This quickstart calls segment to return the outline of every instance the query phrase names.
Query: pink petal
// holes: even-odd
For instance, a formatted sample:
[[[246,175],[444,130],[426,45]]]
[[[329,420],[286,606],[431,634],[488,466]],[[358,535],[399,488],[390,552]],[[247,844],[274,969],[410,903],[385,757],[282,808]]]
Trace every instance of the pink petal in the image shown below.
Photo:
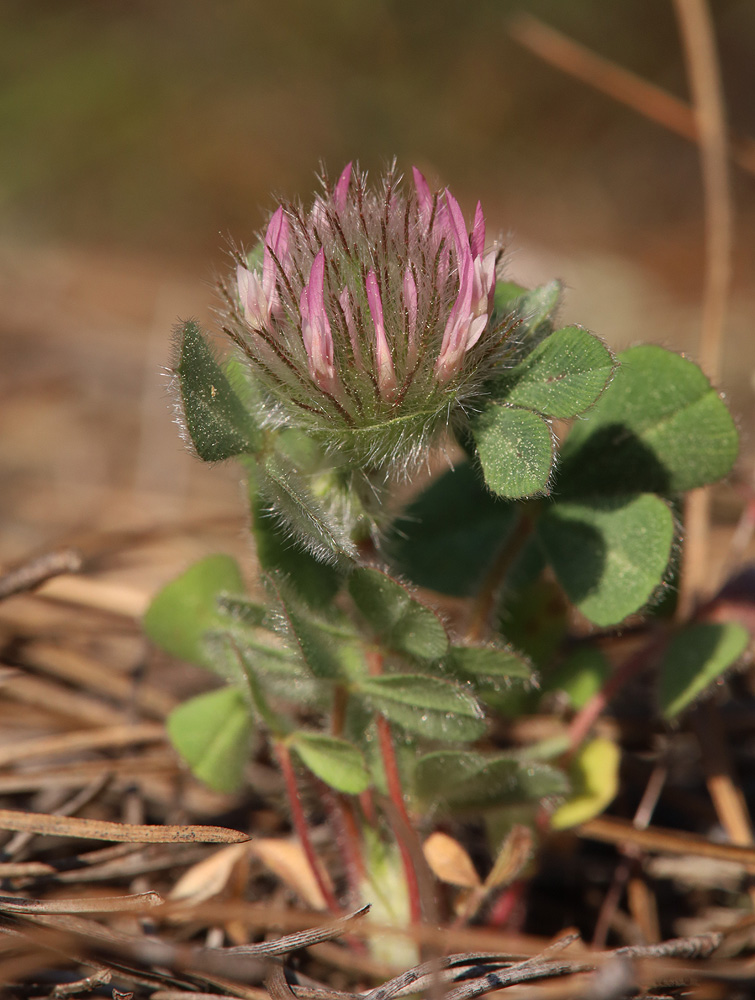
[[[475,214],[473,229],[470,240],[470,244],[473,257],[481,257],[484,251],[485,241],[485,221],[480,202],[478,201]]]
[[[409,365],[413,364],[417,354],[416,331],[418,311],[418,300],[416,284],[412,271],[407,267],[404,273],[403,282],[403,301],[407,316],[407,339],[408,343],[407,360]]]
[[[412,170],[420,215],[426,222],[431,217],[434,199],[424,175],[413,165]]]
[[[375,355],[376,359],[378,387],[383,398],[389,400],[393,395],[397,386],[397,380],[389,346],[384,326],[383,309],[378,282],[374,270],[369,270],[366,280],[366,288],[369,308],[375,329],[376,341]]]
[[[343,312],[355,362],[360,369],[363,369],[363,363],[361,353],[351,301],[351,295],[348,288],[345,286],[339,296],[339,302]]]
[[[258,273],[250,271],[240,263],[237,267],[237,283],[239,298],[245,318],[251,327],[260,327],[265,325],[269,316],[267,300]]]
[[[337,210],[341,213],[345,209],[347,202],[348,191],[350,183],[352,170],[352,161],[350,161],[343,170],[336,183],[333,192],[333,201]]]
[[[310,373],[313,379],[321,388],[330,389],[335,375],[333,360],[333,343],[331,330],[324,303],[324,252],[321,248],[313,261],[308,283],[302,291],[300,306],[302,317],[302,337],[307,354]]]
[[[274,257],[278,260],[281,266],[285,267],[288,256],[289,223],[281,205],[271,217],[266,233],[263,260],[262,286],[267,302],[267,313],[268,319],[277,302],[276,283],[277,269]]]
[[[445,199],[448,212],[450,229],[453,235],[460,266],[462,258],[468,255],[471,257],[471,251],[463,214],[458,202],[448,190],[445,191]]]

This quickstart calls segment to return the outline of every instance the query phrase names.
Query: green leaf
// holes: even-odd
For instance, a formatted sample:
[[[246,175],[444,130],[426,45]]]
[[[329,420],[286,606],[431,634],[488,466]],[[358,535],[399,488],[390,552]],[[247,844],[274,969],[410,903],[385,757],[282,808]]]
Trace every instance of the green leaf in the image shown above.
[[[448,647],[448,637],[441,622],[436,614],[411,596],[404,586],[379,570],[367,568],[359,568],[350,575],[348,583],[349,591],[359,611],[375,634],[387,648],[418,658],[434,660],[444,655]]]
[[[517,506],[493,496],[484,486],[480,473],[468,462],[464,462],[431,483],[406,509],[393,525],[388,546],[392,564],[417,585],[455,596],[468,596],[478,591],[517,520]]]
[[[537,533],[547,558],[569,599],[595,624],[605,626],[617,623],[646,604],[662,580],[669,561],[674,534],[673,515],[664,501],[652,494],[626,497],[605,497],[582,503],[564,501],[550,505],[538,522]]]
[[[216,603],[220,612],[239,624],[253,629],[258,628],[271,629],[269,611],[265,606],[246,597],[235,594],[224,593],[218,596]]]
[[[249,756],[252,731],[252,724],[247,706],[240,692],[231,686],[194,697],[172,711],[167,720],[167,729],[172,744],[189,765],[194,775],[216,791],[232,792],[242,784],[245,765]]]
[[[464,810],[474,811],[525,802],[538,801],[544,797],[564,794],[568,788],[565,776],[558,770],[549,766],[520,760],[510,755],[488,755],[464,751],[438,751],[419,758],[415,773],[415,791],[424,808],[439,807],[447,811]]]
[[[593,404],[603,391],[610,380],[616,366],[614,356],[599,339],[580,327],[572,326],[555,331],[540,343],[517,366],[505,370],[495,385],[496,398],[515,406],[520,406],[554,418],[569,418],[581,413]]]
[[[526,288],[514,282],[496,280],[494,294],[494,309],[501,314],[511,310],[514,306],[527,292]]]
[[[620,354],[620,366],[611,385],[590,412],[573,427],[561,451],[561,466],[557,484],[560,494],[651,492],[666,494],[686,491],[715,481],[730,472],[738,453],[738,437],[733,420],[721,398],[698,367],[681,356],[655,346],[638,346]]]
[[[533,675],[532,668],[528,661],[513,650],[491,646],[486,647],[452,646],[446,662],[452,670],[467,679],[479,678],[494,679],[515,679],[531,680]]]
[[[560,648],[568,630],[569,606],[563,591],[554,580],[541,574],[538,578],[503,593],[503,599],[498,609],[498,628],[515,647],[520,650],[540,669],[547,669]],[[543,569],[546,563],[536,535],[534,540]]]
[[[350,623],[344,616],[334,610],[329,619],[320,618],[299,603],[280,580],[269,577],[270,583],[278,598],[289,635],[294,642],[304,661],[317,679],[343,682],[362,674],[365,670],[361,644]]]
[[[280,526],[283,538],[287,537],[313,555],[316,560],[345,568],[350,566],[356,554],[356,549],[345,527],[337,522],[315,497],[292,464],[279,455],[268,456],[263,468],[257,468],[257,486],[262,502],[266,505]]]
[[[601,650],[593,646],[586,646],[576,650],[554,671],[546,677],[542,685],[543,692],[559,691],[565,693],[572,708],[579,709],[595,694],[602,688],[612,670],[611,665]]]
[[[472,432],[487,485],[494,494],[511,500],[541,493],[547,490],[554,456],[554,443],[550,426],[540,415],[531,411],[490,402],[475,418],[472,425]]]
[[[487,647],[452,647],[450,654],[444,660],[444,666],[455,678],[469,687],[485,706],[502,715],[521,714],[517,711],[509,712],[512,705],[524,705],[529,699],[530,690],[537,684],[530,662],[523,656],[508,649],[491,646]]]
[[[345,740],[322,734],[297,731],[289,737],[290,746],[295,750],[305,765],[320,779],[337,790],[349,794],[359,794],[370,786],[370,776],[360,751]]]
[[[194,321],[187,321],[178,332],[179,360],[176,368],[183,412],[190,437],[198,456],[208,462],[220,461],[239,454],[258,452],[262,445],[263,436],[234,390]]]
[[[202,559],[164,587],[153,599],[146,613],[143,623],[146,634],[160,647],[174,656],[212,669],[216,668],[214,651],[208,648],[204,640],[206,632],[226,627],[227,621],[216,601],[221,594],[243,594],[244,586],[237,562],[228,555],[213,555]]]
[[[432,739],[452,741],[475,740],[485,732],[483,712],[475,698],[457,685],[432,676],[422,675],[384,675],[376,677],[364,677],[357,686],[352,687],[352,693],[367,702],[373,710],[382,714],[391,722],[410,732]]]
[[[675,636],[665,653],[661,667],[659,687],[659,695],[663,716],[667,719],[673,719],[685,709],[710,685],[725,671],[735,663],[747,648],[750,638],[748,631],[739,624],[731,623],[722,624],[704,623],[687,626]]]
[[[572,794],[551,816],[551,827],[559,831],[585,822],[602,813],[614,798],[618,790],[619,776],[620,752],[616,744],[606,738],[598,737],[581,747],[571,762],[569,772]]]
[[[281,572],[300,597],[312,608],[323,608],[330,605],[342,582],[342,574],[332,565],[319,560],[296,541],[291,539],[279,520],[271,514],[265,501],[258,495],[250,481],[250,496],[254,535],[258,560],[263,569]]]
[[[517,339],[539,339],[549,334],[552,329],[552,318],[560,301],[562,289],[560,282],[554,281],[531,290],[526,289],[516,283],[496,281],[494,295],[494,311],[498,320],[507,314],[514,313],[518,320]]]

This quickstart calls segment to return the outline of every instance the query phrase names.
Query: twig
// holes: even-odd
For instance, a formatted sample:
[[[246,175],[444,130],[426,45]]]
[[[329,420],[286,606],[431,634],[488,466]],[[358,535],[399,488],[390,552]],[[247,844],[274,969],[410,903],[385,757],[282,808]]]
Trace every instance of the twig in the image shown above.
[[[694,143],[698,143],[698,128],[693,109],[687,104],[656,85],[604,58],[533,16],[528,14],[519,14],[509,23],[509,34],[515,41],[546,62],[653,121],[670,131]],[[745,136],[731,137],[728,151],[732,160],[745,171],[755,175],[755,141]]]
[[[705,232],[705,269],[699,359],[702,368],[716,384],[720,378],[721,357],[731,275],[733,215],[728,164],[726,112],[712,22],[705,0],[673,0],[684,48],[685,58],[696,118],[704,194]],[[679,616],[684,617],[690,613],[698,593],[703,590],[710,575],[708,564],[710,524],[710,491],[705,488],[689,493],[685,503],[685,521],[686,533],[679,601]]]
[[[752,846],[754,842],[752,824],[745,799],[740,787],[734,781],[730,756],[720,713],[715,705],[709,702],[698,706],[695,718],[695,728],[701,751],[707,787],[718,818],[732,843],[741,846]],[[755,883],[749,886],[750,899],[755,905]]]
[[[627,846],[623,848],[625,856],[614,873],[612,883],[605,897],[596,922],[592,943],[594,948],[604,948],[611,921],[619,903],[622,891],[629,881],[640,853],[635,847]],[[635,829],[647,829],[666,780],[668,771],[664,765],[658,763],[652,772],[632,822]],[[653,941],[658,940],[655,925],[652,938],[648,936],[647,928],[644,929],[646,940]]]
[[[0,601],[15,594],[32,590],[51,578],[64,574],[80,572],[83,564],[83,558],[79,550],[67,548],[50,552],[34,558],[15,568],[7,571],[0,576]]]
[[[617,845],[629,844],[643,851],[704,857],[741,864],[746,870],[755,871],[755,848],[715,842],[699,835],[654,827],[635,829],[631,822],[603,815],[581,824],[576,830],[579,836]]]
[[[132,825],[103,821],[0,809],[0,829],[19,831],[28,831],[48,836],[59,836],[133,843],[238,843],[250,840],[247,835],[239,831],[220,827],[195,825],[180,826],[160,825]]]
[[[120,725],[94,730],[74,731],[61,734],[29,739],[0,749],[0,766],[6,767],[31,758],[76,753],[84,750],[122,747],[140,743],[165,742],[167,738],[164,726],[158,723],[141,723]]]
[[[36,899],[23,899],[0,895],[0,912],[12,914],[104,914],[128,912],[142,913],[149,908],[163,904],[162,898],[157,892],[148,891],[142,893],[111,897],[40,900]]]

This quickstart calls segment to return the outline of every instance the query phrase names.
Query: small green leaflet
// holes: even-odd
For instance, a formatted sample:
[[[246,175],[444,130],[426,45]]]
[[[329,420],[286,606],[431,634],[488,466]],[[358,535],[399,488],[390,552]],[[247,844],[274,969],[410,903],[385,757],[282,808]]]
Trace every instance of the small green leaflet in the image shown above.
[[[605,389],[613,374],[616,362],[610,351],[598,338],[579,326],[570,326],[555,331],[535,347],[519,364],[505,370],[494,386],[497,400],[538,412],[546,416],[561,418],[573,417],[590,407]]]
[[[680,493],[715,481],[730,472],[738,453],[738,436],[730,413],[701,370],[687,359],[657,346],[646,345],[632,348],[619,355],[620,366],[609,389],[581,421],[574,425],[561,451],[557,488],[561,495],[651,492],[666,494]]]
[[[290,735],[287,741],[310,771],[327,784],[339,791],[349,794],[359,794],[370,785],[370,776],[360,751],[345,740],[322,734],[298,731]]]
[[[487,486],[496,495],[511,500],[545,492],[548,486],[554,458],[554,442],[551,428],[541,415],[530,410],[490,402],[475,418],[472,425],[472,432]]]
[[[583,503],[563,501],[547,506],[537,526],[537,534],[546,556],[569,599],[595,624],[605,626],[617,623],[644,606],[661,583],[669,561],[674,534],[673,516],[667,504],[657,496],[646,494],[637,496],[597,497]]]
[[[233,792],[241,785],[245,766],[249,756],[252,731],[252,722],[247,705],[241,693],[235,687],[225,687],[195,697],[183,703],[173,710],[167,720],[167,731],[172,744],[189,765],[194,775],[216,791]]]
[[[235,455],[256,453],[262,445],[262,434],[232,387],[225,373],[217,362],[194,321],[188,321],[178,330],[179,359],[176,371],[187,428],[197,454],[202,459],[209,462],[221,461]]]
[[[477,810],[540,800],[545,796],[565,794],[569,786],[562,772],[547,765],[520,760],[511,754],[486,755],[473,751],[452,751],[442,750],[425,755],[419,759],[415,774],[415,792],[425,808],[440,807],[446,810]]]
[[[435,660],[444,655],[448,647],[448,638],[444,628],[437,615],[410,595],[406,588],[383,572],[369,568],[360,568],[353,572],[348,580],[349,591],[358,609],[374,632],[388,648],[421,659]]]
[[[473,696],[457,685],[428,675],[385,675],[376,677],[365,677],[352,687],[352,693],[389,720],[409,732],[431,739],[440,739],[454,742],[475,740],[485,732],[485,724],[481,707]]]
[[[215,650],[211,650],[204,641],[207,632],[224,629],[229,621],[218,607],[217,598],[221,594],[242,595],[245,589],[238,564],[232,557],[223,554],[208,556],[193,565],[178,577],[163,587],[153,599],[145,615],[143,624],[146,633],[157,645],[174,656],[214,670],[216,663]]]
[[[662,713],[666,719],[674,719],[683,711],[719,677],[741,657],[751,640],[748,631],[737,623],[700,623],[686,626],[674,637],[665,653],[661,667],[659,683],[659,696]]]

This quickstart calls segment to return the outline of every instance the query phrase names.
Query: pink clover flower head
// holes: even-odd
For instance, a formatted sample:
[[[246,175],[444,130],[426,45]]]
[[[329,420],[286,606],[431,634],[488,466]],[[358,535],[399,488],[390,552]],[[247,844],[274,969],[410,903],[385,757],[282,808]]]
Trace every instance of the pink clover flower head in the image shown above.
[[[359,455],[370,462],[417,458],[454,419],[461,418],[510,351],[511,317],[496,317],[493,309],[498,249],[485,247],[486,227],[482,206],[478,204],[469,230],[461,206],[449,191],[434,191],[417,167],[408,186],[391,170],[374,186],[365,174],[349,162],[332,185],[326,181],[309,208],[291,201],[278,205],[267,226],[255,266],[239,258],[235,283],[225,288],[228,307],[227,331],[246,356],[268,426],[295,426],[326,438],[331,448]]]

